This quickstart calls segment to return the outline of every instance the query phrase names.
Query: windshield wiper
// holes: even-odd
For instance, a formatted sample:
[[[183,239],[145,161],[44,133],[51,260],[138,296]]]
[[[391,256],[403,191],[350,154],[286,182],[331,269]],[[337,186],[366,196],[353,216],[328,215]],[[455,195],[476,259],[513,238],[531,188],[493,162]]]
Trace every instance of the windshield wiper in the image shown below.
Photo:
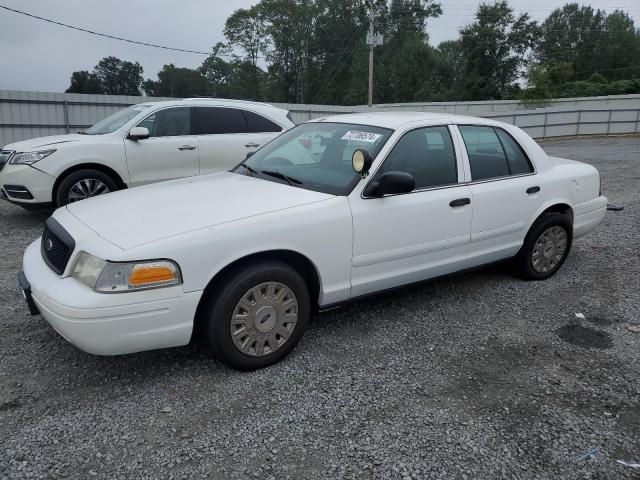
[[[255,175],[259,174],[258,173],[257,171],[245,163],[243,162],[239,164],[247,170],[252,174]]]
[[[270,176],[284,180],[291,186],[294,186],[294,184],[299,185],[303,185],[303,182],[295,178],[276,171],[262,170],[261,172],[262,174]]]

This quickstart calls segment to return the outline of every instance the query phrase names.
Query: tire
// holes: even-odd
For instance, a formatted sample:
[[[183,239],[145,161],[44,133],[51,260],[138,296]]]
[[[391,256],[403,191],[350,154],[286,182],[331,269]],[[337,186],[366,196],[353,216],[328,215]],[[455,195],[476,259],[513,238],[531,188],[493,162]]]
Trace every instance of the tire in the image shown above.
[[[71,173],[63,177],[57,188],[54,201],[56,206],[60,207],[84,198],[79,198],[75,201],[71,196],[79,192],[73,188],[79,184],[87,194],[86,198],[88,198],[115,191],[119,189],[118,185],[114,179],[108,175],[100,171],[92,169],[83,169]],[[96,186],[95,193],[92,186]],[[72,188],[74,191],[72,195]],[[101,184],[104,188],[100,187]]]
[[[533,225],[526,236],[523,246],[514,259],[514,264],[518,275],[527,280],[544,280],[554,275],[561,268],[571,250],[573,226],[571,221],[567,216],[560,213],[548,213],[542,215]],[[549,234],[545,239],[541,236]],[[564,250],[560,249],[564,243]]]
[[[244,265],[231,272],[219,285],[219,289],[207,298],[201,321],[200,337],[216,358],[235,370],[248,371],[263,368],[278,362],[292,351],[300,339],[308,323],[311,312],[311,304],[308,288],[303,277],[289,265],[274,261],[266,261],[252,266]],[[294,311],[297,315],[297,321],[288,324],[287,320],[293,320]],[[241,349],[241,344],[245,346],[246,350]],[[295,302],[290,302],[293,295]],[[250,301],[255,298],[255,305]],[[297,303],[297,308],[290,307]]]

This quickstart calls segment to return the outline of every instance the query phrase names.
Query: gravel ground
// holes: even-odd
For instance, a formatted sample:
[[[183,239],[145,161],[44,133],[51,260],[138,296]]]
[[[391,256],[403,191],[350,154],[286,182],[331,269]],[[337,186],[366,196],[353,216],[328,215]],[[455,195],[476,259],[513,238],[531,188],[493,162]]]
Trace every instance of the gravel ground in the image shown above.
[[[640,478],[640,471],[617,464],[615,460],[640,461],[640,335],[626,328],[640,321],[640,137],[555,141],[542,144],[549,153],[593,163],[603,173],[603,193],[626,210],[609,213],[600,229],[576,242],[564,268],[548,282],[528,283],[515,279],[504,264],[444,278],[318,315],[295,352],[275,367],[248,374],[235,373],[213,361],[198,346],[108,358],[87,355],[66,342],[41,319],[29,317],[15,281],[24,247],[39,235],[46,215],[29,213],[2,202],[0,212],[0,478],[292,478],[454,478],[599,479]],[[599,450],[592,459],[577,460],[593,447]]]

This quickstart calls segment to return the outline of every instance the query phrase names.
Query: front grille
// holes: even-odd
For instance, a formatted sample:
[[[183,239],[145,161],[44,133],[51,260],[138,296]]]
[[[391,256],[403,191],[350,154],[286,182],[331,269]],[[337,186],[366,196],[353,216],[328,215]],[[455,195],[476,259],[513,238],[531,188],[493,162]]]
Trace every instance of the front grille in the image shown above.
[[[0,171],[2,171],[5,165],[14,153],[13,151],[4,150],[0,150]]]
[[[66,268],[68,262],[75,247],[75,242],[73,239],[59,223],[50,217],[46,222],[41,241],[41,249],[43,258],[50,268],[59,275],[62,275]]]

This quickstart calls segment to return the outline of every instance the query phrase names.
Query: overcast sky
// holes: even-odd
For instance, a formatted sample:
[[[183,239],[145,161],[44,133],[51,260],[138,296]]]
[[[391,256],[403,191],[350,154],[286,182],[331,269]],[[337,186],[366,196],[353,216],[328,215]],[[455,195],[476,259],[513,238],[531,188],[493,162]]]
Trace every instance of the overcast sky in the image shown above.
[[[200,65],[204,57],[200,55],[167,51],[125,43],[63,28],[0,9],[0,89],[43,91],[65,91],[72,71],[84,69],[90,70],[102,57],[113,56],[142,63],[145,78],[154,78],[164,64],[173,63],[178,66],[195,68]],[[0,0],[0,4],[37,15],[91,30],[141,41],[192,50],[209,51],[214,44],[225,39],[222,32],[226,18],[236,9],[256,4],[255,0],[109,0]],[[432,44],[457,37],[458,29],[472,21],[474,10],[481,0],[441,0],[443,15],[427,24]],[[568,2],[560,0],[511,0],[511,4],[518,13],[528,11],[534,19],[542,20],[555,8]],[[618,8],[628,11],[639,24],[640,0],[598,0],[590,3],[608,11]]]

